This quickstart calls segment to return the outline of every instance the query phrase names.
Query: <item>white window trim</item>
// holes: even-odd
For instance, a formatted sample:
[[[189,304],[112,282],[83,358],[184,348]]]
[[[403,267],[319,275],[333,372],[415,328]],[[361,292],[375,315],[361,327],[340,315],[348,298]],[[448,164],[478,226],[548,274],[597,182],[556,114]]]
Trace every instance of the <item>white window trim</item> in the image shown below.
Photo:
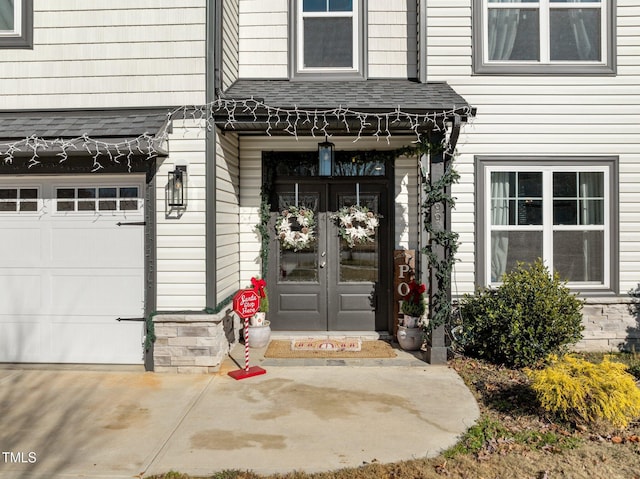
[[[351,12],[303,12],[303,0],[297,0],[296,35],[296,67],[297,73],[355,73],[359,72],[360,64],[360,46],[359,42],[360,32],[359,26],[360,18],[359,0],[353,0],[352,4],[353,8]],[[353,52],[352,63],[352,67],[312,67],[308,68],[304,66],[304,39],[303,22],[304,18],[313,18],[341,18],[350,17],[352,20],[352,46]]]
[[[484,210],[484,256],[482,260],[485,264],[484,273],[484,285],[498,286],[501,282],[492,282],[490,265],[491,251],[491,232],[500,230],[543,231],[543,260],[545,265],[552,270],[553,254],[553,231],[588,230],[604,231],[604,255],[603,262],[604,274],[603,283],[569,282],[568,286],[573,289],[596,290],[608,290],[612,289],[611,266],[611,237],[612,219],[610,214],[611,208],[610,169],[607,165],[549,165],[543,166],[521,165],[489,165],[485,166],[483,206]],[[491,172],[541,172],[543,176],[543,225],[521,225],[516,228],[512,226],[495,226],[491,224]],[[553,225],[553,172],[604,172],[604,225]]]
[[[64,184],[54,185],[52,202],[54,216],[115,216],[138,215],[142,213],[144,201],[143,195],[144,191],[140,184],[116,184],[107,183],[103,184],[90,184],[84,185],[72,184],[68,185]],[[96,190],[96,198],[79,199],[77,195],[77,190],[86,188]],[[114,198],[99,198],[98,193],[100,188],[115,188],[118,195]],[[137,198],[124,198],[120,196],[120,188],[138,188],[138,194]],[[100,200],[105,201],[116,201],[117,210],[100,210],[98,203]],[[57,198],[57,191],[60,189],[75,189],[74,198]],[[84,201],[95,201],[95,210],[78,210],[78,203]],[[120,209],[120,205],[121,201],[133,201],[134,199],[137,203],[137,209]],[[74,202],[74,210],[58,210],[58,202]]]
[[[608,38],[607,25],[608,10],[607,5],[608,0],[600,0],[596,2],[575,3],[553,2],[549,0],[541,0],[534,2],[493,3],[488,0],[483,0],[483,53],[486,63],[490,65],[510,65],[514,64],[533,65],[557,64],[562,65],[606,65],[608,61],[607,54],[608,50],[607,45]],[[508,8],[531,9],[537,9],[539,13],[540,61],[489,60],[488,26],[489,10],[496,9],[510,9]],[[600,9],[601,29],[601,43],[600,47],[601,61],[559,60],[554,61],[550,59],[550,9]]]
[[[5,217],[14,216],[18,217],[31,216],[41,216],[44,204],[43,200],[41,187],[38,185],[24,184],[26,185],[8,186],[4,185],[0,187],[0,189],[14,189],[18,190],[18,196],[16,200],[8,199],[10,200],[0,200],[2,202],[11,202],[15,201],[19,206],[20,200],[20,190],[29,189],[34,189],[37,191],[35,199],[28,199],[25,201],[31,202],[35,200],[37,204],[36,211],[21,211],[18,205],[16,211],[0,211],[0,216]]]
[[[603,0],[591,8],[601,8],[601,61],[554,61],[546,63],[539,61],[517,61],[511,60],[501,61],[488,59],[488,0],[473,0],[473,26],[472,30],[473,68],[473,73],[477,75],[530,75],[569,76],[611,76],[616,74],[617,67],[616,60],[616,0]],[[526,8],[530,5],[537,6],[538,2],[510,2],[499,4],[494,8]],[[589,8],[588,3],[563,2],[553,6],[553,8]],[[541,41],[548,43],[548,35],[543,39],[541,33]]]

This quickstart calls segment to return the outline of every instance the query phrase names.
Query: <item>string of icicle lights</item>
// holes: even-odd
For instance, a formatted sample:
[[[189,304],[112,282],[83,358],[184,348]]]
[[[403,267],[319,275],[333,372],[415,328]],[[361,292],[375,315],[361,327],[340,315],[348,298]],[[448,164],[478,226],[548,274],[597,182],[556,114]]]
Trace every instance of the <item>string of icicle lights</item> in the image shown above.
[[[441,131],[446,129],[445,121],[457,115],[472,117],[472,108],[465,106],[443,111],[417,114],[403,111],[399,106],[393,111],[385,113],[363,112],[340,106],[327,110],[272,107],[253,97],[245,99],[220,98],[205,105],[183,106],[167,113],[167,120],[162,128],[154,134],[148,132],[134,138],[117,142],[110,142],[92,138],[86,133],[79,137],[47,139],[32,135],[13,142],[0,142],[0,161],[11,165],[17,157],[27,157],[29,168],[41,164],[41,154],[55,154],[61,163],[65,162],[72,153],[85,152],[93,158],[92,172],[104,169],[103,161],[108,161],[119,164],[125,162],[130,168],[133,157],[144,157],[152,159],[165,152],[163,146],[169,137],[170,125],[173,120],[182,120],[187,129],[213,128],[217,120],[219,124],[224,123],[224,128],[233,130],[240,123],[244,123],[248,120],[265,125],[265,133],[270,136],[276,130],[285,132],[297,138],[302,131],[316,137],[332,137],[330,120],[342,126],[347,134],[355,135],[354,144],[364,135],[370,135],[379,140],[383,137],[389,144],[394,126],[404,123],[414,134],[417,142],[421,141],[424,129]],[[224,119],[220,121],[221,114]]]

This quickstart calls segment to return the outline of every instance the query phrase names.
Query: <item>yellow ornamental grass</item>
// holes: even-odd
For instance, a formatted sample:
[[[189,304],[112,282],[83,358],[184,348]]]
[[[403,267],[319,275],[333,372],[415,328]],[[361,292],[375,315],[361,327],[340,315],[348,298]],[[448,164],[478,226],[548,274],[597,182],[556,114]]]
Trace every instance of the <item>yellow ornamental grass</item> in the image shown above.
[[[571,355],[566,355],[561,358],[553,355],[549,357],[551,365],[541,370],[526,370],[532,381],[532,387],[541,405],[544,409],[568,420],[581,419],[587,423],[602,419],[606,420],[616,427],[625,428],[630,421],[640,416],[640,390],[636,385],[634,376],[626,372],[627,366],[621,363],[613,362],[606,356],[601,363],[595,364]]]

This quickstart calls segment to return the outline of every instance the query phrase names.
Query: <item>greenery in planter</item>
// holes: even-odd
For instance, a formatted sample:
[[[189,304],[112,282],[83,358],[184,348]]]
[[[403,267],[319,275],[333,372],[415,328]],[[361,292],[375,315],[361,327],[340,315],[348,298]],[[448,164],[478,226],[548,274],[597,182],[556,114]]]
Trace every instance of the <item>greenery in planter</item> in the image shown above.
[[[634,377],[626,371],[628,367],[622,363],[611,361],[606,357],[598,364],[570,355],[559,358],[552,354],[550,360],[551,364],[545,369],[526,372],[532,380],[532,388],[543,408],[567,420],[575,420],[590,423],[604,419],[616,427],[625,428],[631,420],[640,417],[640,389],[636,386]]]
[[[495,289],[487,288],[478,291],[473,295],[465,295],[460,305],[463,321],[461,342],[467,355],[488,360],[494,363],[518,367],[533,366],[550,354],[562,352],[567,345],[577,342],[582,336],[582,303],[566,286],[557,273],[551,275],[540,259],[529,265],[521,263],[511,272],[504,275],[502,285]]]
[[[260,312],[264,312],[265,313],[269,311],[269,303],[268,296],[266,290],[264,291],[264,295],[260,300],[260,306],[259,308]]]
[[[415,317],[422,317],[426,310],[426,306],[424,294],[426,290],[426,286],[422,283],[418,283],[413,279],[408,285],[409,291],[403,298],[401,309],[404,315]]]

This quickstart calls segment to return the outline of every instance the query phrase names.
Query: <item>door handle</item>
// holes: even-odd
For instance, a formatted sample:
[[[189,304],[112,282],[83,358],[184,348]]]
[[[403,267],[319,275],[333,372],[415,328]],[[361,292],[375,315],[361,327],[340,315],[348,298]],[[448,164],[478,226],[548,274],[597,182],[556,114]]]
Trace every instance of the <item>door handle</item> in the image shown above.
[[[322,261],[320,264],[320,268],[325,268],[326,264],[326,261]]]

